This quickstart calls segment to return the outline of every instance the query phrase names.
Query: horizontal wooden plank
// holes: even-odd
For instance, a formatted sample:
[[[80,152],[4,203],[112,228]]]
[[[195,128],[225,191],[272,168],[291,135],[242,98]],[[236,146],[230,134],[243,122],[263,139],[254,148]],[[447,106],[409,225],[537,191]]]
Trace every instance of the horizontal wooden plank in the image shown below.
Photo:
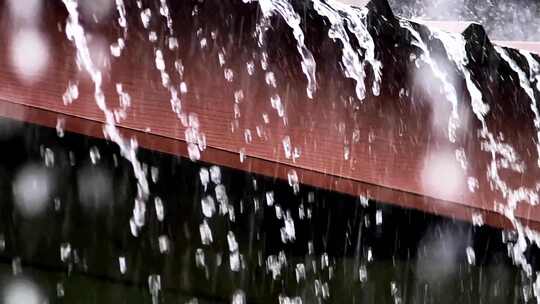
[[[135,11],[129,19],[127,47],[120,59],[109,55],[109,46],[122,32],[113,26],[115,18],[88,27],[91,50],[104,73],[104,91],[108,106],[116,108],[118,104],[117,83],[131,96],[131,105],[124,120],[119,123],[126,136],[136,136],[143,147],[186,156],[185,126],[171,108],[169,90],[163,88],[155,57],[157,48],[163,50],[166,69],[179,92],[181,81],[186,82],[187,94],[180,94],[183,115],[196,114],[209,147],[202,153],[202,160],[284,179],[291,169],[296,170],[302,183],[355,195],[365,195],[380,200],[470,221],[473,211],[485,214],[489,223],[503,223],[503,217],[496,215],[494,201],[505,202],[504,197],[493,189],[485,177],[491,158],[476,135],[480,123],[474,118],[463,80],[456,74],[454,84],[459,89],[461,126],[458,132],[458,144],[451,143],[447,138],[448,120],[451,109],[429,67],[416,68],[410,55],[417,51],[399,28],[389,28],[374,38],[383,67],[383,80],[380,95],[370,94],[373,76],[368,70],[366,82],[368,93],[365,100],[359,101],[355,94],[354,82],[344,76],[339,65],[341,50],[327,35],[324,20],[315,18],[305,29],[305,37],[317,63],[318,89],[313,100],[307,99],[305,77],[302,72],[295,40],[286,24],[275,22],[266,39],[272,42],[264,56],[253,34],[258,19],[256,3],[207,1],[194,16],[191,2],[175,3],[171,10],[180,48],[168,51],[162,23],[152,25],[160,37],[157,43],[148,42],[149,31],[143,28]],[[4,52],[0,58],[0,96],[6,116],[50,126],[56,124],[56,115],[61,114],[68,119],[66,130],[102,137],[100,125],[104,119],[94,100],[93,86],[86,74],[75,66],[73,44],[65,38],[64,27],[66,15],[60,4],[50,5],[49,11],[40,28],[37,49],[46,45],[45,67],[28,73],[14,59],[14,53]],[[540,178],[534,146],[535,131],[526,97],[514,80],[494,84],[482,78],[481,88],[486,92],[485,101],[491,105],[489,125],[495,134],[502,134],[522,157],[527,169],[526,173],[505,172],[504,177],[510,186],[533,186]],[[12,20],[5,18],[0,21],[0,43],[16,53],[26,51],[31,62],[41,53],[22,48],[17,39],[22,32],[12,27]],[[540,209],[522,204],[517,211],[518,217],[535,226],[540,220]],[[70,81],[78,83],[79,96],[71,105],[65,105],[61,99]],[[456,160],[456,149],[467,155],[468,168],[465,172]],[[285,115],[281,117],[271,102],[272,96],[280,96]],[[468,177],[478,177],[478,190],[469,192]],[[181,59],[185,71],[181,78],[173,67]],[[290,157],[286,151],[289,141],[292,150],[297,149],[298,157]],[[239,160],[240,149],[249,157],[243,164]],[[244,99],[235,104],[235,96],[241,89]],[[253,76],[246,72],[251,63],[254,68]],[[235,13],[235,19],[225,22],[226,16]],[[269,77],[276,80],[277,86],[269,85]],[[269,67],[264,71],[261,62],[266,60]],[[508,76],[508,66],[499,68]],[[475,73],[485,68],[479,64]]]

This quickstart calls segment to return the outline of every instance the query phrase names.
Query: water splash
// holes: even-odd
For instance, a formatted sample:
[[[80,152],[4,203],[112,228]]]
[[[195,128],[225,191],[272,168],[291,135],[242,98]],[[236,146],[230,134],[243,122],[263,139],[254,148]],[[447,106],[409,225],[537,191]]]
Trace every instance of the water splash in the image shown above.
[[[301,22],[301,18],[295,11],[292,5],[286,0],[259,0],[259,5],[261,9],[263,16],[262,24],[264,24],[264,29],[259,30],[259,44],[262,45],[264,40],[263,36],[268,26],[269,20],[275,13],[279,14],[293,31],[293,35],[297,42],[297,49],[302,60],[301,62],[302,70],[306,77],[308,82],[306,90],[308,98],[312,99],[317,89],[316,76],[316,63],[312,54],[305,44],[304,38],[304,34],[300,26]]]
[[[374,41],[366,26],[365,21],[368,10],[367,8],[358,9],[332,0],[325,1],[317,0],[313,0],[314,8],[318,14],[328,19],[330,23],[328,35],[331,39],[340,41],[342,45],[342,61],[345,71],[345,76],[356,81],[356,95],[358,99],[363,100],[366,92],[365,81],[365,65],[367,61],[372,69],[374,76],[372,91],[375,96],[380,95],[380,85],[382,77],[382,63],[375,58],[375,46]],[[347,30],[353,33],[361,47],[365,49],[364,59],[360,61],[360,50],[355,50],[351,44]]]

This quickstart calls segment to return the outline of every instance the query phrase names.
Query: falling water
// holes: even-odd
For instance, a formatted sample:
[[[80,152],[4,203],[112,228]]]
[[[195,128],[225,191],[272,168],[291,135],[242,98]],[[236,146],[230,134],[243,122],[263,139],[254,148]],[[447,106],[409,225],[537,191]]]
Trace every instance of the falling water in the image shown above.
[[[324,3],[319,0],[313,0],[315,9],[320,15],[325,17],[329,20],[331,25],[328,34],[331,39],[337,39],[343,44],[342,57],[342,62],[345,68],[345,76],[352,78],[356,81],[356,92],[357,96],[361,101],[365,96],[365,86],[364,81],[365,73],[364,68],[367,61],[370,65],[374,76],[372,88],[373,95],[378,96],[380,93],[380,86],[382,78],[382,64],[375,56],[375,46],[374,41],[366,26],[366,17],[368,12],[368,8],[364,7],[360,9],[349,6],[333,0],[329,0]],[[347,29],[354,35],[360,46],[365,49],[364,59],[359,61],[360,50],[354,50],[351,45],[344,24],[347,24]]]
[[[134,223],[133,228],[139,228],[144,225],[145,201],[149,194],[149,188],[146,176],[136,155],[137,147],[137,143],[134,138],[127,143],[116,128],[115,113],[107,108],[104,92],[101,87],[102,83],[102,76],[101,72],[94,64],[91,58],[86,37],[85,30],[79,22],[78,4],[76,0],[62,0],[69,14],[66,26],[66,35],[68,39],[74,43],[77,53],[77,63],[82,65],[90,76],[94,84],[94,98],[99,109],[104,113],[106,122],[104,128],[104,132],[108,138],[117,144],[120,149],[122,156],[126,158],[131,164],[138,184],[138,196],[135,200],[132,223]]]
[[[259,5],[263,14],[263,23],[267,23],[270,17],[277,13],[283,18],[289,27],[293,30],[293,34],[297,42],[297,49],[302,59],[301,64],[302,70],[306,77],[308,82],[306,90],[307,95],[311,100],[317,88],[316,79],[316,63],[310,50],[306,46],[304,40],[304,34],[300,26],[301,22],[300,16],[295,12],[293,6],[286,0],[259,0]],[[261,31],[259,34],[259,41],[262,45],[263,37],[265,31]]]
[[[443,32],[430,31],[431,36],[441,41],[448,57],[455,65],[464,78],[470,97],[473,112],[482,125],[480,136],[483,150],[491,155],[492,159],[487,169],[489,182],[502,194],[507,204],[499,206],[499,211],[511,220],[518,233],[518,240],[512,247],[512,257],[531,278],[532,268],[525,258],[524,253],[527,247],[527,239],[540,245],[540,235],[523,226],[513,214],[519,202],[538,203],[538,189],[529,189],[522,187],[513,190],[499,175],[502,157],[511,170],[524,173],[524,165],[512,147],[501,140],[488,129],[486,116],[490,110],[469,70],[464,38]],[[77,61],[89,74],[94,84],[94,96],[96,103],[105,116],[106,122],[104,130],[107,137],[119,145],[122,154],[132,165],[139,187],[132,220],[134,235],[143,224],[149,190],[145,174],[136,156],[137,144],[133,139],[128,144],[116,127],[116,123],[125,118],[131,102],[129,95],[120,83],[115,86],[121,106],[119,110],[111,110],[107,107],[102,87],[102,73],[92,61],[84,29],[80,24],[76,0],[63,0],[69,14],[66,30],[67,38],[74,43],[77,51]],[[374,95],[379,95],[382,75],[382,63],[375,58],[375,44],[365,25],[366,9],[360,10],[332,1],[313,0],[315,11],[330,21],[329,38],[342,44],[342,62],[345,76],[355,81],[356,96],[361,100],[366,97],[365,66],[368,62],[374,74],[372,89]],[[168,90],[172,109],[186,129],[185,136],[191,160],[198,160],[206,144],[197,115],[184,113],[181,106],[180,96],[188,91],[186,82],[175,85],[166,69],[168,65],[162,49],[157,46],[157,34],[150,29],[152,11],[139,5],[141,21],[147,32],[148,40],[153,44],[155,67],[160,73],[162,85]],[[204,195],[200,202],[202,217],[199,227],[201,246],[211,246],[214,240],[210,225],[217,214],[229,216],[230,221],[234,221],[234,209],[229,200],[219,167],[214,166],[209,169],[200,168],[199,176]],[[317,89],[316,78],[316,64],[312,54],[305,44],[300,17],[287,0],[258,0],[266,23],[277,12],[292,30],[297,43],[297,50],[302,58],[301,67],[308,81],[306,90],[308,97],[312,98]],[[445,95],[452,107],[448,125],[448,138],[454,144],[456,140],[456,131],[459,127],[458,100],[456,89],[451,83],[444,71],[432,57],[429,48],[420,35],[407,20],[400,20],[400,26],[410,32],[414,39],[412,43],[424,53],[420,58],[429,66],[438,80],[442,83]],[[534,114],[538,140],[537,145],[540,167],[540,118],[531,82],[534,74],[540,92],[540,66],[529,53],[522,52],[529,64],[530,72],[528,77],[501,47],[495,49],[519,76],[520,84],[531,100],[531,108]],[[273,192],[267,190],[265,194],[267,206],[274,208],[276,216],[283,224],[280,229],[281,239],[285,245],[296,240],[295,223],[290,211],[276,202]],[[111,54],[118,58],[126,46],[127,30],[126,12],[123,0],[115,0],[119,14],[118,23],[123,28],[123,36],[110,46]],[[231,271],[240,271],[242,265],[238,242],[232,231],[227,231],[227,243],[229,250]],[[275,280],[287,265],[285,253],[281,250],[279,254],[266,257],[266,268]],[[167,24],[169,48],[173,49],[179,46],[173,36],[173,22],[166,0],[160,0],[160,14],[165,17]],[[162,280],[159,275],[150,275],[148,281],[153,303],[158,303]],[[329,297],[328,283],[318,279],[314,283],[316,293],[323,298]],[[299,193],[300,182],[296,171],[288,171],[288,182],[295,194]],[[154,202],[157,218],[161,223],[166,215],[161,198],[155,197]],[[161,234],[158,238],[160,253],[169,253],[169,238]],[[290,139],[287,135],[283,142],[285,154],[295,159]],[[283,117],[283,107],[280,96],[272,96],[272,105]],[[401,300],[401,293],[398,285],[394,280],[391,284],[391,292],[396,302]],[[244,303],[246,295],[242,290],[237,290],[231,299],[235,303]],[[352,32],[365,52],[354,50],[347,31]],[[305,264],[296,264],[297,281],[305,280]],[[205,254],[203,249],[197,248],[197,264],[205,267]],[[269,87],[277,88],[275,77],[269,70],[266,76],[266,82]],[[476,264],[475,251],[468,246],[466,251],[469,264]],[[69,93],[65,100],[67,104],[78,98],[70,84]],[[118,261],[121,274],[126,273],[126,258],[121,256]],[[174,66],[181,77],[184,69],[180,59],[175,59]],[[364,264],[359,271],[360,282],[367,280],[367,270]],[[377,210],[375,221],[377,227],[383,224],[382,211]],[[224,68],[224,76],[230,81],[234,80],[234,72]],[[540,299],[540,280],[537,275],[535,286],[536,297]],[[481,225],[484,220],[475,213],[473,220],[474,225]],[[248,63],[248,74],[253,74],[253,63]],[[329,268],[327,255],[326,262],[321,261],[321,268]],[[304,205],[299,210],[300,218],[304,217]],[[223,54],[220,58],[220,65],[226,64]],[[291,301],[288,297],[280,296],[280,301]],[[368,249],[368,261],[372,260],[371,249]],[[258,201],[254,199],[255,210],[259,209]],[[235,94],[235,100],[240,100],[240,93]],[[367,206],[367,197],[360,200]],[[261,42],[264,32],[259,32]]]
[[[404,19],[400,19],[400,26],[408,31],[414,38],[412,45],[416,46],[422,50],[423,54],[420,58],[429,65],[433,72],[435,77],[441,81],[443,85],[443,89],[448,100],[451,103],[452,109],[448,125],[448,135],[449,139],[453,144],[456,140],[456,131],[459,126],[458,103],[458,96],[454,87],[447,78],[447,74],[439,67],[437,63],[432,57],[430,51],[418,32],[414,29],[409,21]]]
[[[325,17],[329,20],[330,24],[328,35],[331,39],[340,41],[342,45],[342,63],[345,70],[345,76],[353,79],[356,83],[356,94],[358,99],[363,100],[365,97],[365,92],[366,90],[364,80],[365,76],[364,63],[360,61],[359,55],[357,50],[355,50],[351,44],[345,25],[344,20],[339,12],[332,7],[329,3],[323,2],[320,0],[313,0],[314,8],[320,15]]]
[[[482,149],[491,154],[492,159],[487,169],[488,177],[489,181],[501,194],[506,200],[506,205],[500,205],[499,211],[511,221],[518,234],[517,242],[512,246],[512,257],[516,264],[520,266],[524,270],[528,277],[532,277],[532,268],[525,256],[524,253],[527,248],[527,243],[526,239],[532,240],[534,239],[528,236],[533,234],[532,231],[529,235],[524,232],[528,229],[526,229],[515,216],[515,211],[519,202],[526,202],[532,205],[538,204],[539,199],[538,194],[538,189],[531,189],[521,186],[516,189],[511,188],[499,175],[499,170],[504,168],[523,173],[525,169],[517,154],[511,146],[497,139],[492,132],[488,129],[485,117],[489,111],[489,106],[483,102],[483,98],[480,90],[472,79],[470,72],[467,68],[468,60],[466,53],[465,42],[463,37],[453,37],[449,34],[442,32],[436,32],[436,36],[443,44],[447,53],[465,78],[467,88],[471,97],[471,103],[473,112],[482,125],[480,136],[483,140],[482,145]],[[503,60],[509,59],[508,56],[504,56],[496,46],[496,50],[500,53]],[[503,166],[497,157],[501,157],[508,166]],[[537,299],[540,299],[540,293],[536,292]],[[537,285],[540,279],[537,275]]]
[[[526,74],[513,59],[511,59],[507,52],[501,47],[495,45],[495,49],[504,61],[508,63],[511,69],[518,75],[521,88],[525,91],[531,102],[530,107],[534,115],[534,125],[536,129],[537,134],[536,149],[537,147],[538,159],[537,163],[540,168],[540,114],[538,110],[537,103],[534,92],[533,88],[531,86],[531,81]],[[522,53],[527,60],[530,70],[529,76],[533,79],[537,77],[539,77],[537,73],[538,73],[540,69],[539,63],[533,58],[531,54],[525,51],[520,51],[521,55]],[[534,78],[533,75],[537,75]],[[537,86],[539,85],[537,81]]]

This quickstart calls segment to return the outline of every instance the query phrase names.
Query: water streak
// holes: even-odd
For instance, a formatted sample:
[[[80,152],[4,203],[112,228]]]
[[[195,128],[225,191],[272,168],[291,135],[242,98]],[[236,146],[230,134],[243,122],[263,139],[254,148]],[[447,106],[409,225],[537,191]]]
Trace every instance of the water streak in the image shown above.
[[[534,115],[534,125],[536,130],[537,136],[536,146],[537,150],[538,158],[537,164],[540,168],[540,114],[538,110],[538,107],[533,88],[531,86],[531,81],[527,75],[502,47],[496,46],[495,45],[495,49],[499,54],[503,60],[507,62],[512,70],[518,75],[521,88],[525,91],[531,102],[530,107]],[[523,51],[519,51],[526,59],[528,63],[530,71],[529,75],[532,79],[534,74],[536,80],[540,79],[540,75],[537,74],[540,70],[540,64],[535,60],[529,52]],[[540,91],[540,85],[537,81],[537,87]]]
[[[92,60],[86,37],[85,30],[79,22],[78,2],[74,0],[62,0],[69,14],[66,26],[66,35],[69,40],[73,42],[76,49],[76,62],[88,72],[94,84],[94,98],[98,107],[103,113],[105,117],[104,133],[109,139],[117,144],[120,149],[121,155],[131,163],[138,186],[138,191],[134,211],[134,218],[137,213],[136,210],[146,210],[139,204],[144,204],[149,193],[148,181],[140,163],[137,158],[137,143],[135,139],[131,139],[128,143],[122,136],[116,126],[115,116],[113,111],[109,110],[106,104],[105,96],[102,87],[102,73],[95,65]],[[144,221],[138,221],[139,226],[144,225]],[[142,217],[144,220],[144,212]]]
[[[366,17],[369,10],[365,7],[360,9],[332,0],[323,1],[319,0],[313,0],[315,10],[322,16],[326,17],[330,23],[330,28],[328,34],[333,40],[338,40],[343,44],[342,55],[342,63],[345,69],[345,76],[354,79],[356,83],[356,95],[362,101],[365,97],[366,88],[364,83],[366,62],[370,64],[374,76],[372,88],[373,95],[378,96],[380,93],[380,86],[382,79],[382,64],[375,56],[375,46],[373,38],[369,32],[365,23]],[[365,48],[364,59],[360,61],[361,49],[356,50],[352,47],[347,30],[349,30],[355,37],[361,48]]]
[[[301,22],[301,18],[295,11],[292,5],[286,0],[259,0],[259,4],[264,18],[262,22],[266,24],[270,18],[276,13],[279,14],[293,31],[293,35],[297,42],[297,50],[302,59],[301,62],[302,70],[306,77],[308,82],[306,90],[307,95],[311,100],[317,89],[316,76],[316,63],[312,53],[305,44],[304,38],[304,34],[300,26]],[[259,43],[262,44],[264,33],[267,30],[259,31]]]
[[[447,78],[447,74],[440,68],[436,61],[432,58],[430,50],[418,32],[413,28],[411,23],[408,20],[400,19],[400,26],[408,31],[413,36],[414,40],[412,44],[422,50],[423,54],[420,58],[427,64],[429,65],[435,77],[442,82],[445,95],[449,102],[451,103],[452,109],[448,125],[448,135],[449,139],[453,144],[456,140],[456,131],[459,126],[458,103],[458,96],[454,87]]]

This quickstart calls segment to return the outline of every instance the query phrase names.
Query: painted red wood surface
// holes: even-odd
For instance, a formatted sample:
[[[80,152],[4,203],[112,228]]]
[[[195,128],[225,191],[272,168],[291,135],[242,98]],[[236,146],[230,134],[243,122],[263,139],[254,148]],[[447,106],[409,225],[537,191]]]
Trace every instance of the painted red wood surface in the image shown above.
[[[383,87],[381,96],[369,96],[361,103],[341,99],[341,91],[352,87],[342,85],[342,78],[334,77],[336,72],[321,64],[318,77],[321,88],[313,101],[305,96],[304,75],[287,75],[285,67],[275,73],[280,86],[274,90],[283,97],[287,119],[285,123],[271,106],[263,76],[251,77],[245,73],[245,54],[229,54],[229,65],[236,75],[233,82],[223,81],[223,68],[215,63],[216,48],[196,55],[204,58],[213,57],[215,61],[185,62],[186,70],[201,70],[188,80],[189,93],[182,97],[182,110],[186,113],[197,113],[209,147],[202,155],[202,160],[270,176],[286,178],[288,171],[295,168],[302,183],[355,195],[363,195],[391,203],[470,221],[473,212],[484,214],[487,222],[499,226],[509,226],[495,211],[494,202],[505,200],[484,181],[489,157],[481,148],[476,136],[478,124],[468,106],[459,106],[462,124],[457,135],[470,165],[467,173],[453,179],[452,191],[444,191],[432,185],[444,185],[446,171],[455,169],[455,145],[449,142],[445,132],[446,124],[441,125],[438,116],[448,117],[451,108],[445,104],[435,110],[432,100],[444,98],[436,87],[431,93],[422,91],[423,86],[418,76],[428,72],[425,67],[417,72],[402,72],[390,60],[391,54],[384,54]],[[58,8],[41,21],[40,32],[46,39],[49,50],[47,68],[29,81],[15,69],[8,51],[0,57],[0,111],[2,115],[52,127],[56,124],[57,114],[67,119],[66,130],[93,136],[103,137],[100,125],[105,119],[95,104],[92,85],[84,72],[79,71],[74,63],[74,49],[63,33],[65,12]],[[161,85],[154,61],[154,49],[146,41],[146,33],[139,29],[131,29],[127,52],[119,59],[113,59],[105,70],[105,92],[110,108],[119,103],[114,85],[120,82],[133,99],[127,118],[118,124],[125,136],[135,136],[143,147],[179,155],[187,155],[184,134],[185,128],[170,108],[169,94]],[[510,104],[503,101],[494,108],[489,127],[502,133],[523,157],[528,169],[525,174],[508,174],[504,176],[511,185],[532,186],[540,179],[540,170],[534,165],[537,159],[533,140],[535,134],[531,114],[523,115]],[[416,103],[409,103],[398,95],[397,91],[384,88],[389,78],[420,87]],[[105,54],[117,34],[115,28],[96,25],[90,27],[97,46],[102,39]],[[523,204],[516,213],[533,227],[540,227],[540,209]],[[0,44],[9,49],[18,30],[11,27],[9,18],[1,18]],[[79,80],[80,97],[68,106],[61,101],[68,81]],[[282,141],[286,136],[290,137],[292,146],[301,149],[300,157],[294,160],[285,158]],[[501,89],[500,99],[511,97],[527,107],[526,96],[505,89],[505,84],[497,84],[494,89]],[[244,89],[245,100],[239,105],[241,116],[235,120],[233,94],[239,87]],[[467,176],[479,176],[479,188],[474,192],[468,191]],[[238,152],[244,148],[248,159],[241,164]],[[253,141],[246,144],[245,131],[250,130]],[[321,51],[315,57],[320,63],[325,54]],[[351,151],[347,160],[344,152],[346,145]],[[276,60],[276,64],[293,64],[289,61]],[[462,99],[470,98],[463,88]],[[269,116],[268,124],[263,119],[263,112]],[[326,61],[338,61],[330,55]],[[187,54],[166,54],[182,57]],[[263,131],[257,136],[257,128]]]

